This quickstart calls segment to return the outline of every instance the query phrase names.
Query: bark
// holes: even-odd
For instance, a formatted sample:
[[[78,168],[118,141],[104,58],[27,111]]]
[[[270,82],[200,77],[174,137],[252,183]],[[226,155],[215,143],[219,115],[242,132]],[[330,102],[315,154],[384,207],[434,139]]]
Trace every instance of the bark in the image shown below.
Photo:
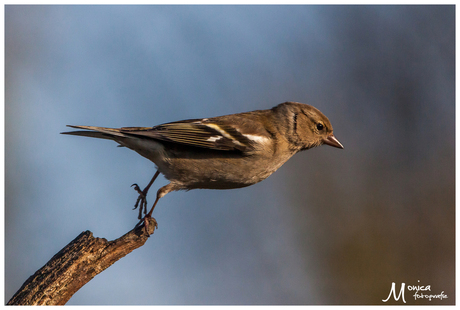
[[[88,231],[83,232],[61,250],[47,263],[33,275],[29,277],[15,295],[9,300],[8,305],[64,305],[72,296],[78,290],[95,276],[135,249],[143,245],[147,240],[149,236],[142,225],[130,231],[116,240],[108,241],[104,238],[98,238],[93,236],[92,232]],[[154,225],[149,225],[149,233],[153,234],[155,228]]]

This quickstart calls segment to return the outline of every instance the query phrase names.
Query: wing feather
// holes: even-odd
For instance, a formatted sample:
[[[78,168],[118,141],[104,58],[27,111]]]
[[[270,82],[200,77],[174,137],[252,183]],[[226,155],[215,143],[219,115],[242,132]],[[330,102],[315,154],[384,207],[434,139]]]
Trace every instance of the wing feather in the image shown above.
[[[245,152],[254,149],[253,141],[249,139],[231,126],[223,124],[218,124],[214,122],[210,123],[196,119],[185,121],[168,123],[149,128],[131,127],[120,128],[120,132],[132,135],[148,137],[155,139],[198,147],[227,151],[233,151],[237,150]]]

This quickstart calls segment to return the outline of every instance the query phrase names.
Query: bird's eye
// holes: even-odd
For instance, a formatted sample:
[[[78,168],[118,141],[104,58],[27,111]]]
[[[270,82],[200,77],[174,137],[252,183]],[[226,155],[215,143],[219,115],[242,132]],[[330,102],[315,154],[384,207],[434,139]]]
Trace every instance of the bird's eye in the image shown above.
[[[323,124],[319,123],[316,125],[316,126],[318,130],[322,130],[324,128]]]

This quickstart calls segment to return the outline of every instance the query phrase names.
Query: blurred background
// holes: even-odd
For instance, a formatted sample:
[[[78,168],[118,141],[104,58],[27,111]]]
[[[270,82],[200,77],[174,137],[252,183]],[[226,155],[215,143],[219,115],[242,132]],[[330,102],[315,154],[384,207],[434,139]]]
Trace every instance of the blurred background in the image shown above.
[[[455,304],[455,6],[295,6],[5,6],[5,129],[5,303],[20,287],[24,281],[81,232],[90,229],[96,237],[116,239],[137,224],[137,211],[132,211],[137,195],[130,184],[146,185],[155,171],[154,164],[111,141],[60,135],[67,124],[114,127],[149,126],[183,119],[209,117],[272,107],[287,100],[312,104],[328,116],[345,150],[324,146],[297,154],[267,180],[247,188],[226,191],[202,190],[172,193],[162,198],[154,213],[160,227],[147,243],[97,276],[72,297],[68,305],[126,304],[179,305],[203,304],[384,304],[393,282],[399,285],[430,285],[432,294],[444,293],[448,299],[413,299],[413,291],[405,290],[406,304]],[[155,190],[167,183],[161,176],[152,187],[148,202],[153,203]],[[388,303],[403,304],[391,298]]]

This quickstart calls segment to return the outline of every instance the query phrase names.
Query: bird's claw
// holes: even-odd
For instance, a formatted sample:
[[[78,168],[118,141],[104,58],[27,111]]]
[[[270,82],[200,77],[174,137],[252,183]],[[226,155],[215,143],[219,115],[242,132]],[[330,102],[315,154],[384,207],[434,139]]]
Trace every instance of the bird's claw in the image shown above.
[[[138,184],[135,183],[131,185],[132,188],[133,186],[135,191],[136,190],[139,194],[139,195],[136,201],[135,205],[133,209],[134,211],[139,205],[139,214],[138,219],[141,219],[142,217],[142,210],[144,214],[146,214],[147,206],[147,204],[146,193],[139,188]]]
[[[152,233],[153,235],[154,230],[157,229],[158,229],[158,224],[155,218],[154,218],[150,216],[146,215],[136,224],[135,229],[138,228],[144,224],[144,229],[146,234],[149,236],[152,234],[149,232],[150,224],[153,224],[153,228]]]

